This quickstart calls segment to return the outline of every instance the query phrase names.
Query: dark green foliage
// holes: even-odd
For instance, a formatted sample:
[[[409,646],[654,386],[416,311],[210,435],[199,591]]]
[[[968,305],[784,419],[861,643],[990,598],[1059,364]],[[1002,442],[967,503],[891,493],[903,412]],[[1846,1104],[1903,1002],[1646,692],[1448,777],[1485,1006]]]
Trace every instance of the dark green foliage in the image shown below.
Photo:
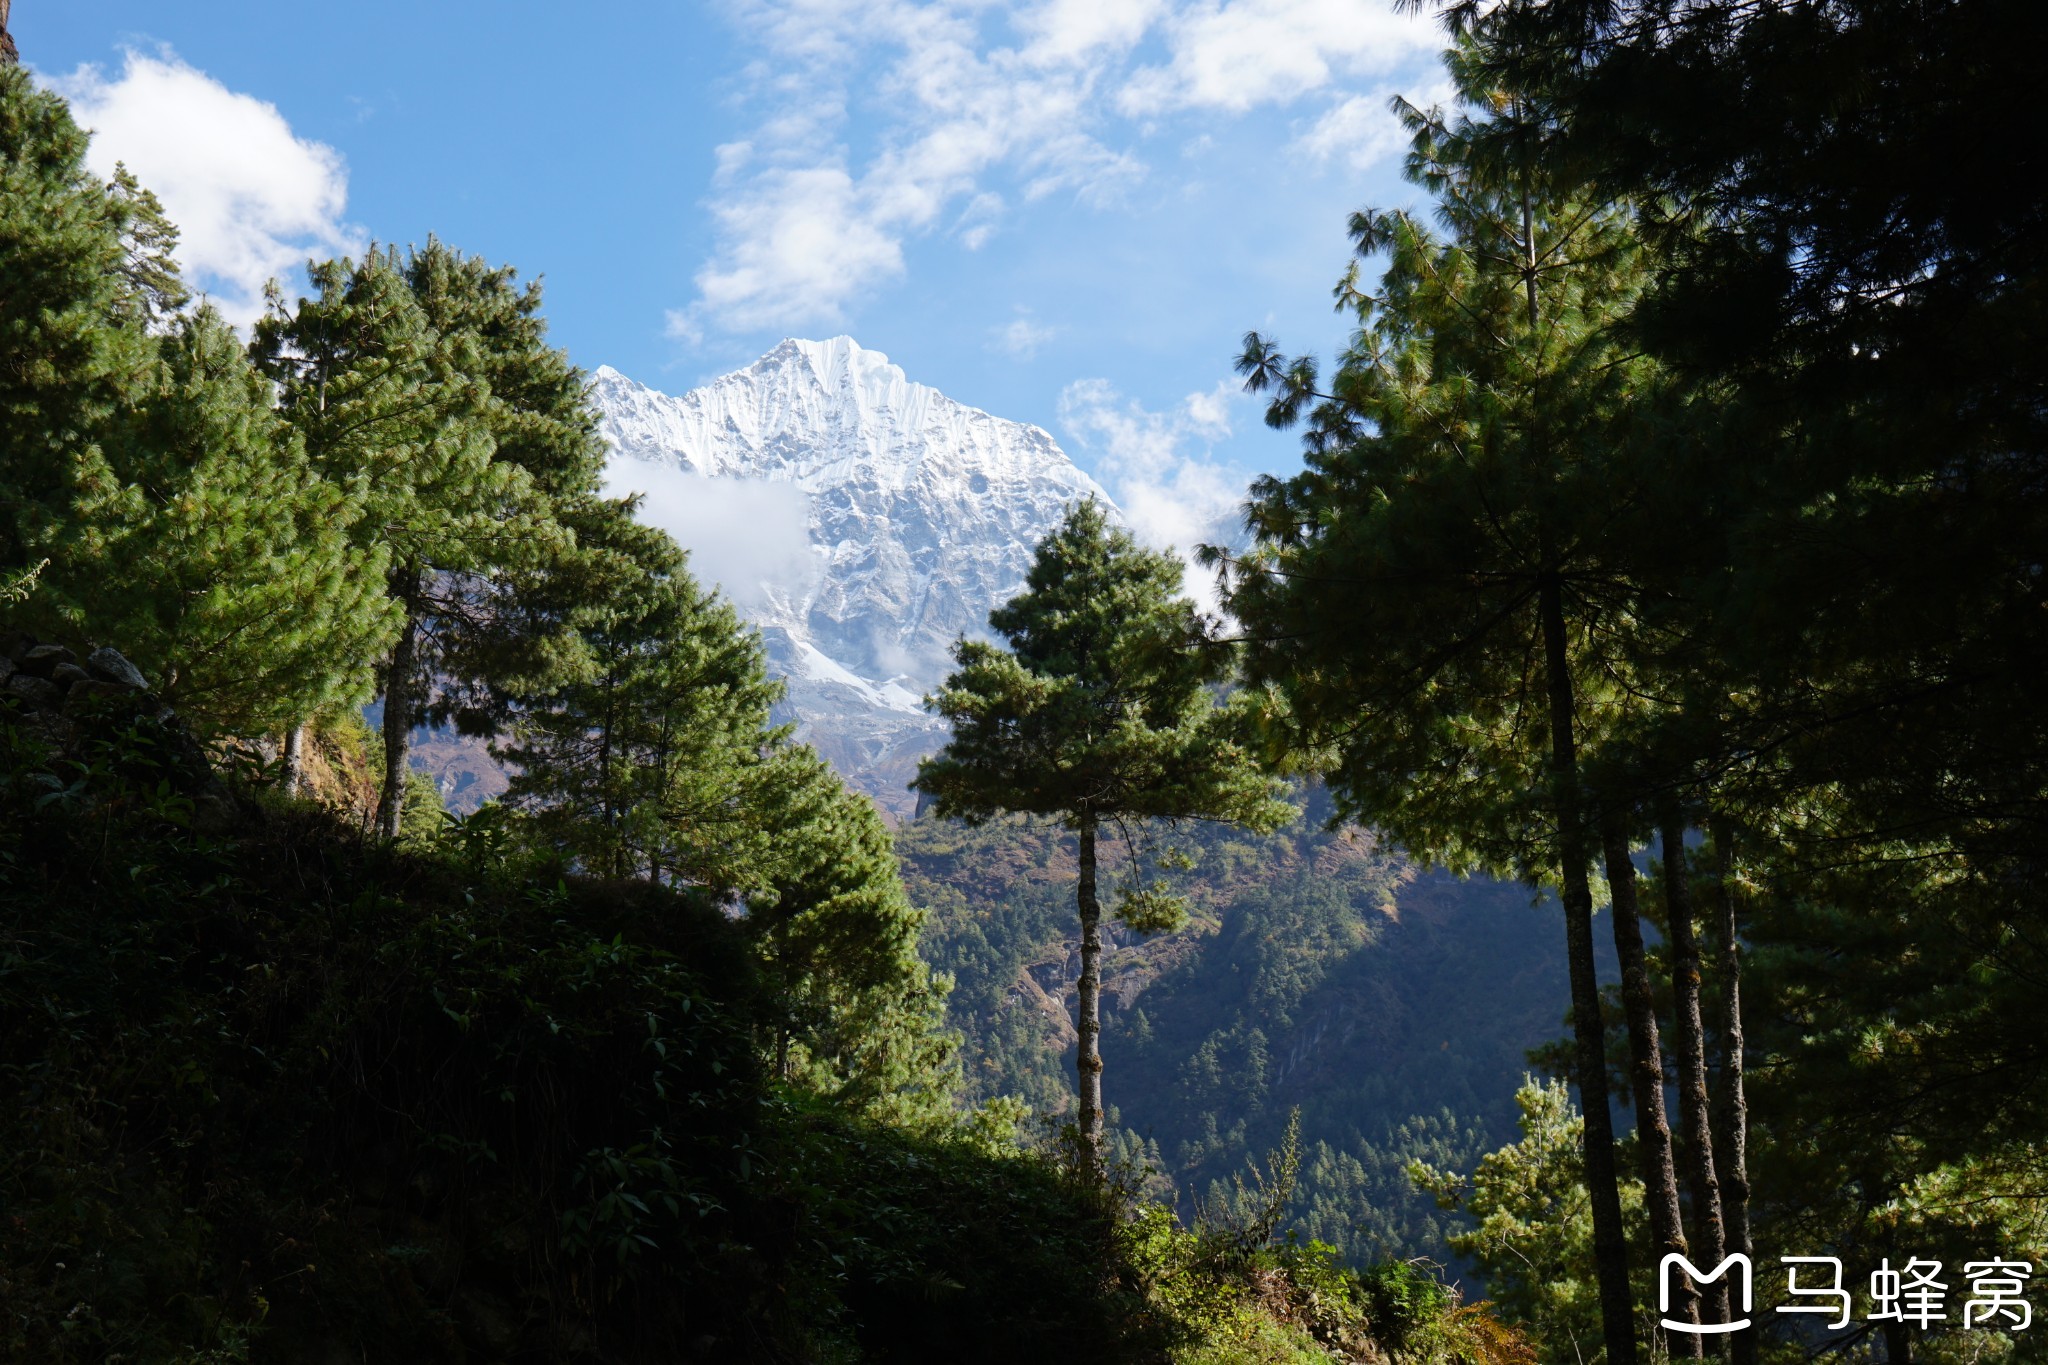
[[[776,1060],[785,1075],[855,1108],[913,1126],[949,1121],[955,1082],[952,1040],[939,1033],[945,990],[917,952],[925,915],[906,895],[887,828],[870,800],[853,791],[806,746],[772,746],[752,791],[755,829],[764,849],[753,865],[754,883],[745,886],[746,928],[781,1010]]]
[[[1174,557],[1141,549],[1127,532],[1112,529],[1104,508],[1089,500],[1039,545],[1024,593],[990,614],[990,625],[1008,647],[963,639],[955,649],[959,667],[933,701],[933,708],[953,724],[954,736],[940,756],[922,764],[914,787],[931,797],[936,814],[982,822],[1003,811],[1055,815],[1077,830],[1096,821],[1155,818],[1240,820],[1269,826],[1286,816],[1270,778],[1256,770],[1235,740],[1231,710],[1215,706],[1207,688],[1229,668],[1229,654],[1211,644],[1192,602],[1178,595],[1182,569]]]
[[[1593,936],[1590,866],[1604,855],[1611,877],[1626,872],[1639,787],[1616,777],[1619,739],[1658,698],[1638,660],[1656,649],[1657,562],[1672,538],[1655,516],[1668,473],[1646,458],[1661,376],[1615,332],[1645,284],[1644,250],[1629,205],[1601,194],[1558,149],[1567,131],[1542,86],[1503,86],[1490,75],[1485,27],[1446,54],[1457,110],[1399,109],[1414,138],[1405,176],[1430,194],[1441,235],[1411,212],[1361,211],[1351,222],[1359,260],[1337,288],[1339,306],[1360,322],[1327,391],[1318,390],[1313,359],[1289,362],[1265,339],[1250,333],[1239,366],[1251,391],[1276,390],[1267,418],[1276,427],[1308,418],[1304,473],[1257,481],[1245,517],[1256,544],[1241,560],[1206,552],[1226,573],[1226,603],[1246,624],[1248,674],[1284,699],[1278,739],[1327,774],[1343,808],[1430,861],[1557,886],[1564,912],[1589,1194],[1592,1199],[1608,1365],[1630,1365],[1637,1356],[1610,1127]],[[1641,1150],[1652,1179],[1653,1255],[1685,1248],[1660,1089],[1663,1077],[1632,898],[1621,881],[1612,922],[1625,971]],[[1377,293],[1359,288],[1360,264],[1386,253]]]
[[[615,877],[642,875],[716,885],[734,885],[765,850],[751,824],[750,784],[763,763],[763,746],[776,738],[767,717],[780,688],[767,678],[761,649],[730,606],[699,586],[685,570],[681,553],[663,533],[627,523],[616,528],[613,547],[632,567],[610,600],[585,607],[578,634],[591,666],[586,675],[529,697],[500,756],[515,767],[508,800],[533,810],[536,825],[557,847],[596,874]]]
[[[644,563],[643,531],[628,524],[628,504],[600,496],[605,447],[596,432],[596,415],[584,401],[585,375],[547,340],[539,281],[519,287],[514,269],[463,254],[430,237],[426,247],[408,252],[403,273],[432,330],[455,350],[461,371],[488,391],[479,419],[491,442],[494,461],[521,471],[547,509],[551,526],[523,549],[497,553],[493,573],[447,584],[436,642],[438,673],[426,715],[472,734],[502,733],[517,699],[588,672],[579,629],[589,613],[603,614],[617,596],[629,594],[630,572],[620,559]]]
[[[594,673],[528,700],[501,755],[517,766],[507,798],[524,812],[529,833],[592,874],[688,886],[746,906],[743,924],[779,1003],[772,1050],[778,1072],[874,1113],[928,1120],[948,1109],[948,1047],[934,1032],[940,992],[915,950],[923,916],[905,898],[886,829],[874,807],[769,718],[781,688],[767,677],[761,648],[730,606],[694,583],[674,545],[658,532],[634,527],[638,572],[609,604],[585,608],[579,632]]]
[[[1682,706],[1687,794],[1708,798],[1718,851],[1733,869],[1758,977],[1751,987],[1758,1246],[1825,1245],[1864,1268],[1903,1239],[2036,1247],[2044,1065],[2034,1031],[2013,1026],[2039,996],[2044,754],[2040,567],[2044,505],[2042,187],[2038,138],[2010,154],[1983,129],[2032,126],[2029,85],[2044,11],[2012,1],[1664,4],[1548,0],[1453,14],[1496,27],[1492,66],[1508,83],[1547,89],[1571,129],[1571,156],[1607,189],[1642,203],[1658,266],[1623,335],[1680,380],[1691,416],[1658,437],[1660,460],[1698,506],[1659,597],[1694,642],[1683,658],[1662,661],[1652,690]],[[1960,1340],[1918,1342],[1888,1332],[1884,1352],[1981,1350]]]
[[[44,565],[10,619],[80,631],[99,643],[118,639],[164,694],[207,729],[256,730],[321,706],[359,700],[391,624],[364,580],[380,577],[384,564],[349,545],[360,503],[322,478],[271,412],[269,389],[250,370],[227,326],[210,310],[180,313],[187,299],[170,255],[177,236],[154,197],[123,169],[104,187],[83,173],[84,139],[57,102],[12,68],[0,73],[0,204],[0,255],[10,284],[0,308],[1,403],[7,411],[0,451],[0,562],[9,582]]]
[[[339,259],[310,267],[314,295],[289,306],[275,293],[250,346],[259,368],[277,384],[279,411],[301,437],[314,468],[357,500],[363,514],[351,527],[357,545],[386,559],[385,595],[400,619],[380,671],[384,701],[384,778],[378,814],[380,833],[396,838],[401,820],[403,773],[411,730],[427,713],[432,679],[443,666],[457,663],[479,629],[492,638],[521,614],[491,601],[501,575],[546,564],[574,548],[574,535],[558,517],[560,499],[524,465],[498,457],[498,435],[521,429],[488,378],[503,349],[485,350],[459,302],[436,296],[426,286],[504,293],[510,281],[487,271],[428,271],[417,283],[395,249],[371,251],[361,263]],[[541,653],[573,651],[574,638],[558,620],[540,635]],[[434,300],[449,329],[439,327],[422,291]],[[559,363],[543,347],[532,363]],[[530,650],[511,651],[530,664]]]
[[[977,1334],[983,1359],[1039,1359],[1055,1348],[1135,1361],[1158,1326],[1116,1241],[1114,1205],[1037,1160],[988,1153],[945,1133],[922,1140],[767,1084],[755,1036],[779,1009],[744,929],[703,898],[650,885],[586,884],[514,855],[485,822],[455,830],[433,854],[398,853],[295,806],[202,834],[175,757],[176,737],[148,714],[108,720],[59,762],[7,714],[0,716],[0,1068],[14,1102],[0,1112],[0,1342],[21,1359],[311,1359],[323,1352],[423,1362],[523,1355],[546,1360],[918,1360]]]
[[[353,544],[349,531],[362,512],[358,499],[311,468],[295,434],[273,415],[268,385],[253,371],[234,335],[216,313],[204,308],[169,320],[153,342],[158,358],[106,440],[110,479],[76,504],[66,571],[48,587],[51,600],[98,639],[117,640],[165,699],[210,730],[246,735],[275,731],[317,711],[359,703],[371,689],[371,663],[397,624],[382,590],[386,552]]]
[[[7,285],[0,297],[0,572],[11,576],[50,559],[52,583],[65,574],[58,535],[78,494],[107,480],[100,443],[106,426],[146,370],[152,347],[134,317],[126,287],[122,230],[128,218],[123,203],[84,171],[86,134],[74,124],[63,101],[37,89],[25,69],[0,65],[0,261],[5,263]]]
[[[1556,884],[1560,879],[1551,697],[1546,685],[1545,589],[1556,591],[1574,690],[1565,718],[1577,748],[1590,748],[1640,702],[1623,686],[1624,652],[1640,593],[1628,556],[1639,535],[1642,473],[1627,462],[1623,431],[1648,368],[1614,342],[1607,327],[1630,306],[1642,284],[1641,250],[1624,209],[1602,203],[1531,150],[1557,134],[1541,109],[1479,86],[1472,50],[1453,54],[1459,108],[1404,112],[1414,140],[1406,177],[1432,194],[1440,231],[1415,212],[1363,210],[1351,222],[1358,258],[1339,293],[1359,327],[1323,391],[1311,357],[1290,361],[1253,333],[1239,362],[1251,392],[1272,391],[1268,420],[1277,427],[1305,422],[1306,471],[1290,479],[1260,478],[1245,513],[1256,544],[1241,560],[1209,553],[1229,578],[1229,606],[1248,624],[1247,671],[1285,696],[1281,738],[1313,756],[1343,811],[1386,831],[1410,851],[1439,863]],[[1374,294],[1359,289],[1358,269],[1384,253],[1388,264]]]

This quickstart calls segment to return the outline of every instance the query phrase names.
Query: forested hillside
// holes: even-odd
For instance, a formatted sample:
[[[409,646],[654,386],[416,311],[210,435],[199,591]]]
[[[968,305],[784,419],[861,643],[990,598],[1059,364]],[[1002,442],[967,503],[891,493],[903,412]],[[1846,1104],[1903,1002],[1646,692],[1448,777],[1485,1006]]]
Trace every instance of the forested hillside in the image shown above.
[[[1558,1034],[1565,972],[1554,906],[1537,905],[1524,887],[1426,872],[1357,831],[1326,833],[1311,817],[1272,837],[1193,825],[1172,836],[1194,859],[1174,885],[1193,902],[1189,927],[1164,937],[1111,929],[1103,974],[1107,1083],[1118,1152],[1146,1166],[1185,1208],[1280,1142],[1292,1111],[1300,1109],[1303,1164],[1290,1218],[1362,1262],[1393,1256],[1449,1256],[1445,1218],[1404,1174],[1411,1159],[1462,1171],[1514,1135],[1513,1089],[1528,1066],[1526,1052]],[[897,833],[910,894],[931,910],[922,950],[934,968],[954,976],[947,1021],[962,1032],[965,1093],[977,1100],[1016,1094],[1041,1113],[1064,1113],[1072,1095],[1072,994],[1078,966],[1072,914],[1073,840],[1042,824],[1008,823],[972,830],[926,818]]]

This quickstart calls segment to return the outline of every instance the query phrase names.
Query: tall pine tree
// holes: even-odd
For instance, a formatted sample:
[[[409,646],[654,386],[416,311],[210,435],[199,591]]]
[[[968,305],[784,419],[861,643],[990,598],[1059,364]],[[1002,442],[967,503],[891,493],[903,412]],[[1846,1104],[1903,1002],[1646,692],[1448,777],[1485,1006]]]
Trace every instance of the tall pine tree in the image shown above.
[[[438,332],[406,276],[396,249],[374,250],[362,261],[329,261],[309,271],[315,294],[288,308],[279,297],[257,326],[251,354],[278,386],[280,410],[300,434],[315,468],[361,502],[358,541],[386,555],[385,593],[402,615],[395,640],[382,664],[383,748],[377,827],[386,838],[398,837],[412,731],[423,718],[446,622],[463,620],[474,582],[511,565],[557,553],[569,538],[524,467],[497,459],[489,388],[472,338]]]
[[[1476,42],[1448,57],[1465,112],[1452,118],[1403,106],[1415,140],[1407,175],[1434,196],[1441,237],[1410,213],[1359,213],[1352,224],[1361,263],[1383,252],[1389,260],[1377,296],[1360,289],[1356,264],[1337,292],[1361,327],[1325,392],[1311,360],[1287,361],[1266,339],[1250,335],[1240,366],[1253,390],[1276,389],[1268,420],[1279,427],[1309,417],[1307,470],[1256,484],[1247,513],[1256,548],[1227,567],[1227,602],[1252,637],[1246,655],[1252,679],[1279,687],[1298,743],[1317,753],[1344,810],[1386,830],[1420,857],[1512,874],[1560,889],[1565,921],[1586,1175],[1608,1365],[1635,1359],[1634,1324],[1608,1099],[1607,1058],[1593,943],[1591,866],[1603,861],[1612,887],[1654,1258],[1685,1247],[1661,1086],[1662,1060],[1635,901],[1630,846],[1640,820],[1633,769],[1614,763],[1614,743],[1651,705],[1636,667],[1652,531],[1640,513],[1655,477],[1644,410],[1657,378],[1613,333],[1642,286],[1641,247],[1629,212],[1577,179],[1555,153],[1563,130],[1539,92],[1489,86]]]
[[[953,725],[954,736],[939,756],[922,762],[914,786],[932,799],[937,814],[979,824],[1007,811],[1055,816],[1077,835],[1081,972],[1077,987],[1079,1106],[1077,1130],[1082,1157],[1093,1168],[1101,1163],[1104,1113],[1099,1004],[1101,909],[1097,883],[1097,844],[1101,828],[1151,820],[1215,819],[1272,829],[1293,813],[1233,734],[1240,709],[1216,704],[1211,689],[1229,669],[1230,655],[1211,641],[1195,605],[1179,594],[1182,569],[1175,557],[1143,549],[1093,499],[1081,503],[1039,544],[1024,592],[990,614],[990,624],[1008,646],[962,639],[955,650],[958,667],[929,704]],[[1140,930],[1172,927],[1155,902],[1135,894],[1120,902],[1118,914]]]

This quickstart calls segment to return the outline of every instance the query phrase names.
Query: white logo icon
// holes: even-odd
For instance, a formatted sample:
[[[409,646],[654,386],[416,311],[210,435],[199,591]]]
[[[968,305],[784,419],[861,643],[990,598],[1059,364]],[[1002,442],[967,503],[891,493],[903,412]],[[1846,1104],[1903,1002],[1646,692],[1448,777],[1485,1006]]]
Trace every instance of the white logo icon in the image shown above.
[[[1732,1254],[1710,1272],[1704,1272],[1679,1253],[1669,1253],[1663,1257],[1659,1269],[1659,1309],[1662,1314],[1661,1325],[1667,1330],[1696,1335],[1729,1333],[1749,1327],[1752,1321],[1747,1317],[1724,1324],[1694,1324],[1670,1319],[1671,1303],[1672,1270],[1677,1267],[1696,1284],[1717,1281],[1733,1267],[1741,1272],[1732,1287],[1739,1287],[1739,1310],[1745,1314],[1751,1312],[1753,1301],[1753,1273],[1749,1257],[1740,1253]],[[1731,1293],[1731,1302],[1737,1297]]]

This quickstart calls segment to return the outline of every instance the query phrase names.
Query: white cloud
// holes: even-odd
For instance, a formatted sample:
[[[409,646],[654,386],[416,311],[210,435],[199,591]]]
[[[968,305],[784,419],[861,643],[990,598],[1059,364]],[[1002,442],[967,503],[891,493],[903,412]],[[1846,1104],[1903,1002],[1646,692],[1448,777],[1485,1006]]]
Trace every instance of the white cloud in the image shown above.
[[[296,136],[275,105],[230,89],[165,50],[155,57],[129,51],[117,77],[88,64],[50,83],[71,102],[77,121],[93,131],[87,162],[96,175],[110,176],[117,161],[124,163],[160,200],[181,234],[178,256],[191,286],[208,294],[232,321],[246,324],[260,312],[265,282],[294,272],[308,258],[361,250],[361,234],[343,221],[348,177],[342,157],[332,147]]]
[[[624,456],[614,456],[606,466],[605,485],[608,495],[643,494],[638,520],[665,530],[690,552],[690,570],[700,581],[716,584],[740,607],[756,612],[778,601],[803,600],[820,570],[810,544],[808,495],[795,485],[770,481],[714,478]]]
[[[1232,543],[1240,537],[1238,519],[1250,476],[1245,470],[1212,459],[1209,444],[1230,435],[1229,409],[1236,390],[1226,379],[1210,390],[1188,395],[1176,410],[1160,414],[1124,398],[1107,380],[1087,379],[1066,386],[1058,405],[1062,424],[1081,447],[1096,454],[1095,473],[1122,510],[1135,535],[1153,547],[1174,549],[1186,562],[1201,543]],[[1216,610],[1215,586],[1191,569],[1183,584],[1208,611]]]
[[[994,233],[996,221],[1000,218],[1006,206],[1001,196],[995,193],[985,192],[975,196],[961,213],[956,223],[959,239],[964,247],[971,251],[978,251]]]
[[[1388,108],[1387,98],[1378,94],[1351,97],[1332,106],[1297,140],[1298,148],[1320,162],[1341,158],[1355,169],[1362,169],[1405,148],[1409,136]]]
[[[748,6],[743,12],[777,60],[759,79],[771,112],[749,138],[720,149],[711,210],[720,227],[720,246],[697,276],[698,296],[672,331],[690,340],[708,325],[736,331],[840,325],[851,302],[902,273],[904,241],[941,225],[953,204],[966,203],[954,226],[963,247],[978,250],[997,231],[1006,202],[979,182],[992,167],[1002,166],[1019,175],[1026,200],[1062,189],[1106,195],[1138,173],[1137,162],[1102,145],[1086,130],[1094,77],[1090,56],[1136,21],[1092,28],[1075,18],[1049,18],[1032,53],[982,44],[976,22],[939,4],[883,3],[861,9],[858,25],[814,0],[782,0]],[[877,151],[855,172],[836,134],[846,118],[847,86],[865,46],[880,50],[881,69],[863,81],[902,113],[880,138]]]
[[[1424,109],[1451,101],[1454,91],[1448,82],[1440,79],[1417,91],[1386,87],[1368,94],[1348,96],[1332,104],[1294,141],[1295,148],[1317,161],[1341,160],[1353,170],[1362,170],[1407,151],[1413,138],[1390,107],[1396,94],[1405,95],[1412,104]]]
[[[1166,23],[1170,61],[1135,72],[1118,99],[1124,111],[1137,116],[1182,108],[1201,107],[1241,112],[1260,104],[1289,101],[1345,77],[1387,75],[1440,48],[1441,37],[1431,16],[1398,14],[1386,0],[1206,0],[1188,6]]]
[[[914,237],[945,230],[967,250],[978,250],[998,232],[1008,204],[1067,192],[1097,206],[1118,203],[1149,173],[1137,155],[1116,144],[1140,139],[1158,116],[1186,109],[1231,116],[1373,76],[1383,79],[1433,53],[1437,41],[1429,20],[1395,14],[1391,0],[1046,0],[1018,11],[956,0],[880,0],[858,7],[827,0],[737,0],[734,19],[764,52],[743,76],[745,97],[764,107],[749,136],[719,148],[709,207],[719,226],[718,244],[696,277],[697,298],[671,315],[671,334],[698,344],[709,330],[758,331],[842,325],[856,300],[904,273],[904,247]],[[872,152],[855,157],[846,137],[855,114]],[[1134,65],[1164,42],[1164,64]]]
[[[840,165],[769,170],[735,198],[715,204],[713,211],[728,245],[720,257],[697,273],[698,302],[679,316],[671,314],[671,333],[689,340],[706,314],[728,329],[798,328],[816,324],[836,326],[843,322],[845,305],[859,293],[902,272],[901,239],[876,221],[869,196]]]
[[[1024,13],[1016,20],[1016,27],[1032,39],[1024,49],[1025,58],[1037,66],[1070,63],[1105,51],[1117,54],[1134,46],[1168,7],[1164,0],[1052,0]]]
[[[1040,346],[1054,337],[1058,329],[1034,323],[1026,310],[1020,310],[1020,314],[1006,325],[991,330],[994,348],[1018,360],[1032,360]]]

